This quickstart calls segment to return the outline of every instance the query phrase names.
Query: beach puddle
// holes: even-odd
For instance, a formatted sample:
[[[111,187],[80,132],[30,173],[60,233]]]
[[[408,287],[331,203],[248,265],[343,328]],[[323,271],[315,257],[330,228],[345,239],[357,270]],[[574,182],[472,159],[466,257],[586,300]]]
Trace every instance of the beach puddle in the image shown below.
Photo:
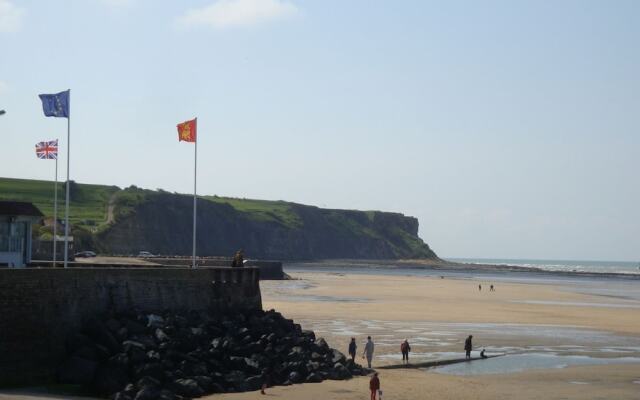
[[[618,364],[635,364],[640,363],[640,358],[636,357],[604,358],[600,358],[584,356],[572,356],[547,353],[528,353],[526,354],[512,354],[489,359],[470,362],[466,362],[433,368],[432,371],[443,374],[456,375],[468,375],[501,374],[520,372],[533,369],[542,369],[563,368],[571,366],[597,365]]]
[[[585,307],[608,308],[640,308],[640,304],[636,302],[630,303],[606,303],[584,302],[551,301],[531,300],[524,300],[520,301],[514,300],[510,303],[512,303],[542,305],[573,306],[574,307]]]
[[[280,281],[262,281],[260,285],[263,296],[269,298],[297,302],[328,302],[351,303],[366,303],[371,302],[371,299],[355,297],[344,297],[336,296],[316,295],[309,293],[305,293],[306,290],[311,289],[318,286],[306,280],[282,280]]]
[[[500,357],[433,368],[437,373],[460,375],[493,374],[508,373],[536,369],[561,368],[570,366],[627,363],[640,363],[640,338],[566,326],[474,323],[444,323],[421,321],[311,320],[297,320],[306,329],[313,329],[318,337],[325,337],[331,345],[344,351],[350,337],[356,337],[360,352],[367,335],[372,336],[376,346],[374,365],[401,364],[400,343],[407,339],[411,346],[410,360],[415,363],[464,358],[463,348],[464,340],[470,333],[474,336],[472,357],[478,357],[481,349],[485,349],[488,355],[504,355]]]

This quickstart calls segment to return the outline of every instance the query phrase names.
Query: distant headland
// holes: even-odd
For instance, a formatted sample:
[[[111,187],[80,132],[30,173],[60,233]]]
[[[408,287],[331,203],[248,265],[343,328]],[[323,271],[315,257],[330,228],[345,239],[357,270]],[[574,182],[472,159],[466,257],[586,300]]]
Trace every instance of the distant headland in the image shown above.
[[[328,209],[282,201],[255,200],[202,195],[198,198],[198,254],[203,256],[228,255],[243,247],[250,258],[297,260],[347,258],[370,259],[423,259],[438,260],[437,256],[418,235],[418,219],[398,213]],[[192,195],[144,189],[133,186],[123,189],[116,186],[81,184],[71,181],[70,224],[76,250],[91,250],[105,254],[126,255],[136,254],[142,250],[164,255],[189,255],[191,251],[192,207]],[[53,182],[47,181],[0,178],[0,200],[12,200],[32,202],[45,214],[45,224],[33,230],[35,237],[51,239],[53,208]],[[59,183],[58,199],[64,199],[64,183]]]

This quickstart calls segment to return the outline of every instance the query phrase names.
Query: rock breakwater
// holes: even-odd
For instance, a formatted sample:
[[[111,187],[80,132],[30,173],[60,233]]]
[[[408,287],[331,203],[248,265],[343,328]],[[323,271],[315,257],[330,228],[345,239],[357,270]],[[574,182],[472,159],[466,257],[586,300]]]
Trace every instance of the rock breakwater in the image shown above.
[[[113,315],[103,318],[91,318],[85,322],[81,331],[70,336],[67,341],[68,358],[59,370],[58,378],[61,383],[82,384],[94,394],[118,400],[137,400],[154,399],[173,400],[199,397],[207,394],[259,390],[262,386],[286,385],[309,382],[320,382],[326,379],[348,379],[355,375],[364,375],[370,371],[347,359],[340,351],[330,348],[326,341],[273,310],[222,315],[200,312],[172,313],[133,313]]]

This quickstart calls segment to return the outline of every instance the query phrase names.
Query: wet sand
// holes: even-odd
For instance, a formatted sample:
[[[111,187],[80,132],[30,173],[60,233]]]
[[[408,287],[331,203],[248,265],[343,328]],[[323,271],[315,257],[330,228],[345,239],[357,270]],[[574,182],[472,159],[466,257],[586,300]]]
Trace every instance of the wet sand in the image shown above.
[[[639,302],[600,296],[576,293],[565,285],[550,284],[508,283],[500,282],[496,284],[494,293],[489,291],[490,282],[480,280],[406,276],[353,275],[314,273],[294,273],[292,277],[307,284],[306,288],[287,290],[278,288],[279,282],[266,281],[261,284],[264,309],[274,308],[291,318],[340,319],[358,319],[404,321],[429,321],[473,323],[539,324],[587,327],[625,334],[640,335]],[[480,283],[483,287],[482,291],[477,290]],[[322,301],[313,301],[317,297]]]
[[[566,399],[640,399],[640,321],[638,317],[640,302],[578,293],[578,288],[555,284],[497,283],[495,292],[489,292],[489,281],[429,277],[310,273],[293,273],[294,282],[262,282],[263,304],[266,309],[274,308],[327,339],[331,345],[344,350],[351,336],[356,336],[361,351],[365,335],[372,334],[377,344],[374,366],[399,362],[398,348],[403,337],[412,341],[412,359],[456,358],[460,356],[463,342],[467,334],[474,334],[475,342],[488,347],[488,351],[538,355],[560,360],[559,366],[570,365],[565,368],[536,367],[535,363],[519,372],[472,375],[455,375],[436,370],[380,370],[385,399]],[[357,378],[346,382],[332,381],[269,389],[269,397],[288,399],[367,399],[368,378]],[[254,393],[215,395],[207,399],[250,399],[260,395]],[[572,365],[564,360],[575,359],[589,363],[591,356],[605,365]],[[476,361],[479,370],[488,365],[486,361]]]
[[[456,377],[416,371],[384,371],[380,373],[381,386],[384,399],[399,400],[416,400],[420,399],[457,400],[498,400],[515,399],[519,400],[562,399],[638,399],[640,384],[632,383],[640,375],[637,367],[626,366],[621,368],[580,367],[549,371],[545,370],[523,373],[467,377]],[[271,388],[267,390],[269,396],[262,396],[257,392],[208,396],[207,399],[247,400],[256,398],[298,400],[353,400],[368,399],[368,378],[361,377],[346,381],[327,381],[320,383]]]

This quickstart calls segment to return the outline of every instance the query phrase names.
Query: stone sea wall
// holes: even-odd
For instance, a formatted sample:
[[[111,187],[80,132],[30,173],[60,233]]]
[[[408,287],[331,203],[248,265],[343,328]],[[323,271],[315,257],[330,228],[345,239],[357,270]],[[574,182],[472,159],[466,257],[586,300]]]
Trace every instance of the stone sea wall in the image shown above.
[[[71,332],[77,331],[88,318],[110,312],[149,311],[164,310],[170,312],[180,312],[185,310],[222,312],[258,310],[262,308],[259,284],[259,268],[250,267],[233,269],[220,267],[191,269],[183,268],[55,268],[0,269],[0,386],[40,383],[52,380],[66,353],[65,341]]]

